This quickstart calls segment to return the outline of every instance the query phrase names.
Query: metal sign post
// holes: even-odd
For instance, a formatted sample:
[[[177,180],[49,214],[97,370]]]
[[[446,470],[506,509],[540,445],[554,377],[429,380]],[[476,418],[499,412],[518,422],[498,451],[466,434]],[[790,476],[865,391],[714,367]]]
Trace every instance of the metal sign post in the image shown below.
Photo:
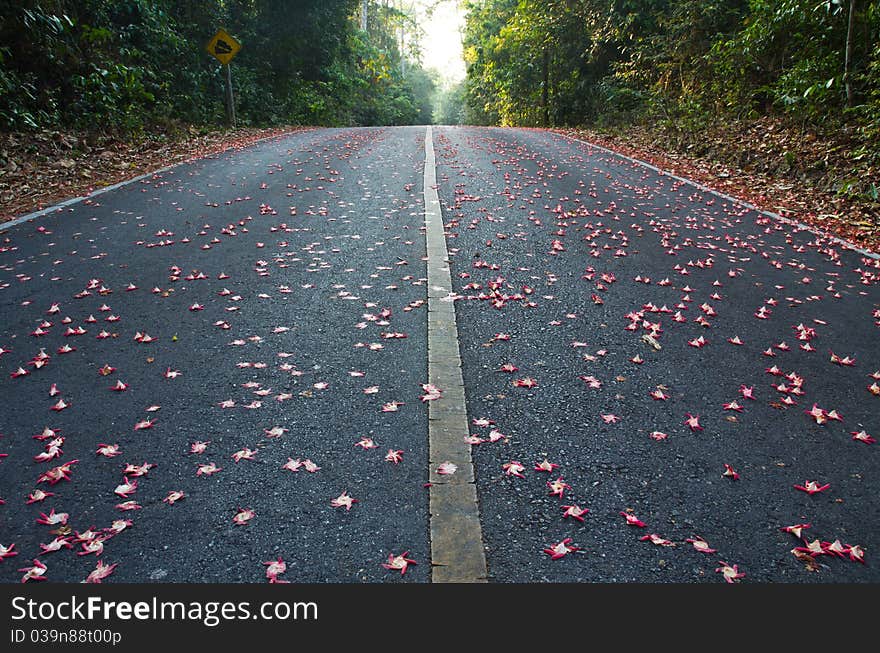
[[[236,120],[235,111],[232,81],[231,64],[225,64],[226,72],[226,92],[227,116],[232,127],[235,128],[236,124]]]
[[[226,71],[225,92],[227,117],[231,126],[235,128],[236,122],[233,89],[232,84],[231,61],[241,49],[241,44],[223,29],[219,29],[206,46],[206,50],[222,64],[226,67]]]

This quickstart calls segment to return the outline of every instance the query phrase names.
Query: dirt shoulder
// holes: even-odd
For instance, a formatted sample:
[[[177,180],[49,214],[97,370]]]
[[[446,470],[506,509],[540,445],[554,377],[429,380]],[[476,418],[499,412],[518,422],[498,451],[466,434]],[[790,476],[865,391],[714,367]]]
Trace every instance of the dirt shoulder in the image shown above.
[[[172,134],[150,134],[142,138],[122,141],[108,136],[69,132],[45,131],[34,133],[0,133],[0,223],[74,197],[85,196],[96,190],[170,165],[220,152],[232,148],[241,148],[261,139],[304,128],[299,126],[267,129],[247,128],[203,132],[192,128]]]
[[[699,132],[670,132],[645,126],[631,126],[624,129],[601,131],[586,129],[560,129],[556,131],[604,146],[751,203],[760,208],[806,224],[844,239],[860,247],[880,253],[880,202],[876,196],[880,188],[880,166],[856,146],[846,134],[829,137],[806,131],[798,132],[773,119],[766,118],[756,121],[722,125]]]

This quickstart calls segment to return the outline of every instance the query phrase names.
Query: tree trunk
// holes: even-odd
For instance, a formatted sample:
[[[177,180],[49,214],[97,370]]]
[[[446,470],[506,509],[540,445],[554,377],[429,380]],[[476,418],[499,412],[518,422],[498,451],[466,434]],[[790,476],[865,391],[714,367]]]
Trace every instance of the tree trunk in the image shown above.
[[[853,107],[853,95],[851,79],[851,72],[852,46],[854,27],[854,20],[856,0],[850,0],[848,23],[845,51],[844,74],[844,80],[846,95],[846,101],[847,107]]]
[[[368,0],[361,0],[360,21],[360,29],[366,33],[368,27],[367,22]]]
[[[400,66],[401,70],[401,75],[405,78],[407,73],[406,68],[405,43],[405,32],[403,23],[402,22],[398,30],[399,36]]]
[[[225,64],[226,72],[226,82],[225,86],[227,110],[227,117],[231,127],[236,128],[236,120],[234,98],[232,82],[231,64]]]
[[[549,51],[544,47],[543,54],[543,73],[542,96],[543,120],[543,127],[549,127]]]

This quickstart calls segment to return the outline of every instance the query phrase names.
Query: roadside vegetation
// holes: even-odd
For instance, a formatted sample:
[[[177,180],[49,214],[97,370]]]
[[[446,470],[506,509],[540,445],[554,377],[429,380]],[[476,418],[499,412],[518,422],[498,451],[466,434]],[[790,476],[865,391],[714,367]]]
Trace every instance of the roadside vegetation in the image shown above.
[[[405,3],[350,0],[199,0],[0,0],[0,221],[179,160],[252,141],[284,127],[426,124],[432,120],[436,78],[420,66],[420,31],[413,16],[400,8]],[[231,63],[237,128],[230,128],[225,105],[225,69],[204,49],[219,27],[225,29],[244,46]]]
[[[742,187],[749,188],[756,173],[775,197],[766,204],[771,210],[783,203],[798,220],[846,221],[845,234],[863,242],[875,240],[880,222],[880,3],[860,0],[469,0],[465,42],[468,77],[460,91],[465,97],[461,123],[586,128],[580,133],[650,156],[671,155],[684,168],[715,168],[724,179],[743,173]],[[789,200],[788,195],[820,194],[820,205],[803,207]]]
[[[427,124],[465,124],[555,128],[675,167],[680,172],[752,200],[762,207],[832,231],[869,247],[880,243],[880,2],[859,0],[425,0],[424,6],[457,1],[468,12],[463,38],[468,78],[450,87],[420,64],[420,32],[411,3],[400,0],[197,0],[185,3],[168,0],[0,0],[0,216],[6,217],[128,175],[173,149],[177,158],[202,151],[205,143],[240,142],[281,127]],[[206,42],[222,26],[245,46],[231,63],[238,129],[230,132],[226,114],[223,67],[205,51]]]
[[[431,121],[433,81],[418,65],[418,32],[410,17],[387,3],[368,2],[367,31],[360,29],[358,0],[212,0],[123,0],[1,0],[0,11],[0,129],[100,129],[124,134],[182,125],[219,126],[225,121],[224,74],[220,64],[204,50],[209,39],[222,26],[244,46],[232,63],[238,123],[246,127],[284,124],[329,125],[394,125]]]

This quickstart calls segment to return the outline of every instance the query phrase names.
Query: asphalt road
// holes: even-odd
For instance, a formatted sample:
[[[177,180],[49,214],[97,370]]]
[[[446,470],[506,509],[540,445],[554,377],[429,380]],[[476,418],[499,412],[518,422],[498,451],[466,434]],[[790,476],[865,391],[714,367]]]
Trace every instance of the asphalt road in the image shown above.
[[[281,558],[288,567],[277,579],[295,582],[427,582],[431,579],[430,494],[427,382],[428,283],[422,178],[424,127],[305,131],[174,168],[0,232],[0,455],[0,544],[20,554],[0,560],[0,582],[17,583],[35,558],[45,564],[48,581],[80,582],[101,562],[118,565],[104,582],[266,582],[266,562]],[[878,446],[870,436],[880,437],[880,267],[875,259],[584,143],[536,130],[434,127],[438,186],[451,264],[455,310],[488,579],[493,582],[722,582],[735,566],[741,582],[877,582],[880,529]],[[41,474],[70,460],[70,480],[40,481]],[[414,563],[402,574],[381,565],[404,551]],[[52,510],[67,514],[67,526],[36,523]],[[57,535],[67,540],[59,551],[40,553]],[[95,452],[115,443],[120,453],[112,458]],[[83,545],[104,540],[100,558]],[[37,488],[55,495],[25,503]],[[802,523],[801,538],[780,529]],[[630,526],[621,511],[645,524]],[[559,479],[561,498],[547,484]],[[698,431],[684,422],[698,415]],[[553,471],[534,469],[546,459]]]

